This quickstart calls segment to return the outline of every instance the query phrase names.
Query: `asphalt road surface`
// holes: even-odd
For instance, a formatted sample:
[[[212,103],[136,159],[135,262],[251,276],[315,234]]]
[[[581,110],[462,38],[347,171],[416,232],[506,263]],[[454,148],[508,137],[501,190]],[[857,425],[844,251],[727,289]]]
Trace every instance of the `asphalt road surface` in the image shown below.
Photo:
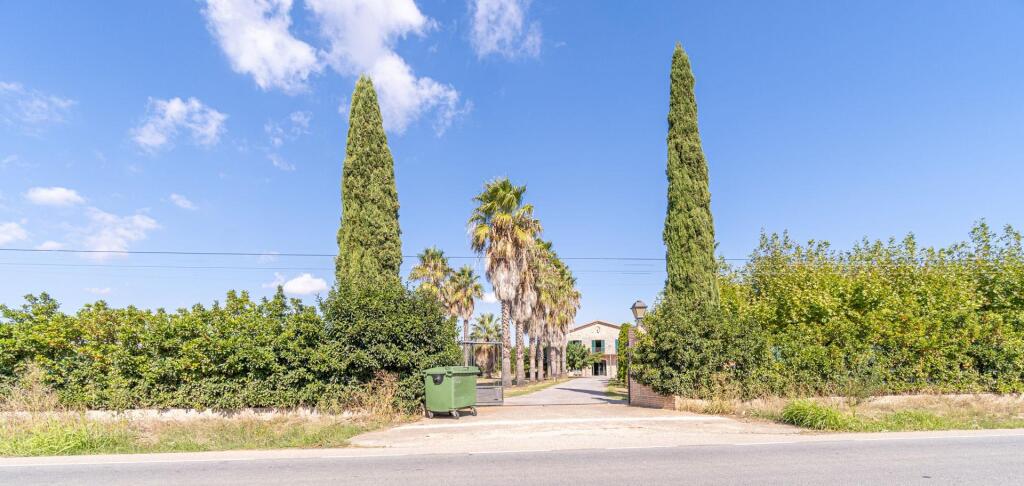
[[[49,484],[73,485],[208,484],[285,484],[289,485],[328,484],[418,485],[423,484],[485,485],[508,484],[584,484],[588,485],[657,484],[1020,484],[1024,483],[1024,436],[953,437],[849,440],[768,444],[507,452],[470,454],[428,454],[363,457],[316,457],[296,459],[194,460],[147,462],[126,461],[112,464],[88,464],[88,459],[66,465],[0,466],[0,484],[21,486]]]

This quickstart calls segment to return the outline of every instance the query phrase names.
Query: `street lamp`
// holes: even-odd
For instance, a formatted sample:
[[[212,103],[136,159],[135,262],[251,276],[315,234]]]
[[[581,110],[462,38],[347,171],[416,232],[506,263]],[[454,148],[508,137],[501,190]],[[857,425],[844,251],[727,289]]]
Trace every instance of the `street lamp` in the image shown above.
[[[636,321],[638,330],[642,325],[642,321],[646,314],[647,306],[642,300],[638,300],[631,305],[631,310]]]

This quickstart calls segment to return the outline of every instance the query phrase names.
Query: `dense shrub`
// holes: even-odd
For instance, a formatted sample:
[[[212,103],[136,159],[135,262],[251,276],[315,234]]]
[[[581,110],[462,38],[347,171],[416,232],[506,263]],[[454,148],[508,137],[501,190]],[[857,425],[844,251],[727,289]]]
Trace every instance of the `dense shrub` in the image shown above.
[[[658,305],[644,320],[644,332],[639,333],[637,346],[632,352],[634,378],[649,384],[659,392],[699,398],[714,398],[726,395],[753,395],[763,391],[763,381],[756,376],[768,369],[764,365],[768,359],[768,347],[763,335],[756,327],[756,323],[741,319],[720,309],[692,309],[669,301]]]
[[[850,395],[915,392],[1024,392],[1024,256],[1019,233],[1008,227],[999,235],[982,223],[973,228],[970,241],[945,248],[920,248],[913,236],[884,243],[865,241],[846,252],[834,252],[827,243],[794,244],[786,235],[763,235],[759,246],[745,266],[735,269],[725,268],[720,278],[722,308],[707,313],[658,305],[647,320],[648,331],[635,352],[639,378],[663,392],[704,398],[729,393],[744,395]]]
[[[414,372],[428,365],[458,362],[454,325],[435,304],[395,285],[392,289],[354,293],[333,292],[323,304],[323,314],[297,300],[287,300],[280,290],[273,298],[255,302],[245,293],[228,292],[226,301],[208,308],[198,305],[172,313],[163,310],[113,309],[102,301],[84,306],[74,316],[61,313],[57,302],[47,295],[29,296],[19,310],[0,305],[0,380],[9,382],[29,368],[38,367],[66,406],[89,408],[178,407],[233,409],[244,407],[286,407],[346,403],[380,372],[394,373],[400,381],[398,399],[405,404],[422,394],[422,386]]]
[[[331,377],[331,383],[347,384],[368,382],[379,372],[393,373],[399,377],[399,399],[406,404],[416,402],[423,394],[423,379],[419,372],[429,367],[460,364],[462,359],[461,351],[457,343],[457,325],[454,319],[447,316],[437,299],[423,293],[410,291],[402,286],[386,283],[370,289],[342,285],[332,291],[322,306],[326,327],[327,342],[332,346],[331,352],[340,368]]]

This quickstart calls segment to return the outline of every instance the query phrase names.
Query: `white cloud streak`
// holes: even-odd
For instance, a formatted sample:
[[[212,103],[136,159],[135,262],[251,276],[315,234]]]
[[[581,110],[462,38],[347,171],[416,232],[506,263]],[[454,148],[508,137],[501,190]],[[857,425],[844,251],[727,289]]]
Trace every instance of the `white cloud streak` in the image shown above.
[[[19,128],[22,132],[30,134],[38,134],[44,126],[61,123],[65,121],[76,101],[26,88],[18,83],[0,81],[0,123]]]
[[[177,97],[167,100],[149,98],[147,117],[140,126],[132,130],[133,139],[140,148],[151,153],[171,144],[180,129],[184,128],[190,132],[194,143],[201,146],[211,146],[217,144],[225,129],[224,124],[228,116],[207,106],[195,98],[183,99]]]
[[[304,273],[292,279],[287,279],[282,273],[275,273],[273,281],[262,285],[263,288],[268,288],[272,289],[281,286],[286,294],[293,295],[310,295],[328,291],[328,286],[325,280],[313,276],[309,273]]]
[[[47,240],[37,246],[36,245],[36,249],[41,250],[58,250],[64,248],[64,244],[51,240]]]
[[[471,44],[479,58],[483,58],[492,55],[499,55],[511,59],[519,57],[539,57],[542,41],[542,35],[539,22],[526,20],[531,0],[472,0],[470,4],[472,19]]]
[[[250,75],[262,90],[277,88],[289,93],[305,91],[308,78],[321,70],[321,64],[313,47],[290,34],[292,0],[208,0],[203,11],[209,29],[228,58],[234,71]]]
[[[0,245],[5,245],[10,243],[27,239],[28,235],[27,231],[17,222],[5,222],[0,224]]]
[[[271,145],[276,148],[281,147],[285,142],[295,140],[302,135],[309,133],[309,126],[313,115],[307,111],[295,111],[288,116],[286,120],[280,122],[268,121],[264,124],[264,130],[270,140]]]
[[[25,198],[30,202],[37,205],[54,206],[70,206],[84,203],[85,199],[74,190],[62,187],[35,187],[30,189],[25,193]]]
[[[90,222],[83,240],[86,249],[97,251],[126,251],[132,243],[143,240],[147,237],[149,232],[160,227],[155,219],[143,214],[137,214],[126,216],[120,216],[106,212],[96,208],[91,207],[86,209],[86,216]],[[104,260],[119,255],[116,253],[97,253],[88,255],[93,259]]]
[[[172,203],[180,208],[188,210],[195,210],[199,208],[196,205],[186,197],[182,195],[175,193],[171,193],[169,198]]]
[[[283,171],[293,171],[297,168],[293,164],[289,162],[279,155],[271,153],[272,154],[268,154],[268,158],[274,166]]]

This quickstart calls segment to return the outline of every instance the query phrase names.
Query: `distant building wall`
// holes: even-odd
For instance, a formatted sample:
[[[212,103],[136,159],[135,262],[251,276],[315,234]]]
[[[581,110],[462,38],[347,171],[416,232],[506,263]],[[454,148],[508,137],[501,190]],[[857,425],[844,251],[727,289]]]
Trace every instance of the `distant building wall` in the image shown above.
[[[594,340],[604,342],[603,359],[605,366],[605,376],[613,376],[617,375],[618,359],[617,341],[619,332],[619,326],[603,321],[592,321],[592,322],[580,325],[570,331],[567,337],[567,342],[578,341],[589,351],[593,349]],[[578,376],[592,376],[593,368],[580,370]]]

